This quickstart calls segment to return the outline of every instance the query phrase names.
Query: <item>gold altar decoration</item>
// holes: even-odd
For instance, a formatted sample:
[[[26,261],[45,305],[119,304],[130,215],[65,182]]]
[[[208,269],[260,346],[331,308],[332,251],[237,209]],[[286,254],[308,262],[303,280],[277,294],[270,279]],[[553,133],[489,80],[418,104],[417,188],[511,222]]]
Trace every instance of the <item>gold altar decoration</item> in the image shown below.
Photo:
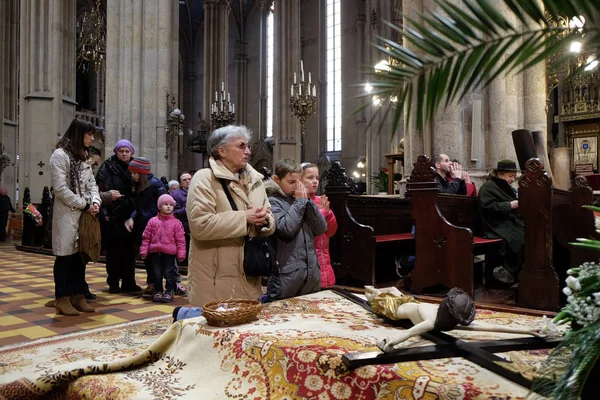
[[[562,36],[572,35],[576,38],[569,45],[569,50],[556,52],[546,59],[547,73],[547,84],[550,91],[559,85],[560,93],[560,104],[559,113],[561,122],[565,122],[590,119],[600,117],[599,103],[600,75],[597,68],[598,64],[596,49],[584,47],[585,40],[582,33],[580,39],[577,32],[582,32],[586,22],[582,15],[568,20],[562,17],[555,20],[547,17],[547,25],[552,28],[564,28]]]

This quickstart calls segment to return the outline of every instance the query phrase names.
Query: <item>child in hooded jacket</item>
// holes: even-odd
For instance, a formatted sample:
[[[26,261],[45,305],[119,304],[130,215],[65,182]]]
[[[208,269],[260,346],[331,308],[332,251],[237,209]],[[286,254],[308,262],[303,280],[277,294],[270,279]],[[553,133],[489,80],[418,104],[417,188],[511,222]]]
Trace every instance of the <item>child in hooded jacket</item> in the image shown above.
[[[150,267],[150,275],[156,292],[153,297],[153,302],[169,303],[173,301],[173,296],[176,289],[178,272],[176,261],[182,261],[186,255],[185,235],[182,223],[173,215],[175,201],[169,194],[162,194],[158,200],[159,214],[150,219],[142,235],[142,243],[140,249],[140,255],[143,260],[148,256]],[[163,295],[163,277],[166,281],[166,289]]]
[[[293,297],[318,292],[321,288],[320,269],[315,248],[315,238],[325,233],[327,229],[327,223],[316,205],[309,197],[305,185],[301,182],[302,168],[294,160],[285,159],[277,162],[273,178],[265,183],[265,187],[276,223],[276,230],[274,235],[277,245],[277,259],[280,269],[279,274],[270,276],[268,281],[266,297],[260,301],[269,301]]]
[[[302,182],[306,187],[309,197],[318,207],[327,224],[327,229],[325,233],[315,237],[315,248],[320,269],[321,284],[321,288],[327,288],[336,284],[335,275],[331,263],[329,248],[329,239],[336,233],[338,226],[336,218],[333,212],[330,208],[330,204],[326,195],[318,196],[316,194],[319,183],[319,170],[317,166],[311,163],[306,162],[301,164],[302,170]]]

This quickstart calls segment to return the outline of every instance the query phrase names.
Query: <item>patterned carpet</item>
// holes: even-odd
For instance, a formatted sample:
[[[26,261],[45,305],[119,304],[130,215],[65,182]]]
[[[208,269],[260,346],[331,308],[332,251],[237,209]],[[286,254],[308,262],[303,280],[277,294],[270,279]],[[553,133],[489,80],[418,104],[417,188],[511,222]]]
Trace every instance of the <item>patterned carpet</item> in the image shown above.
[[[394,333],[397,329],[355,304],[329,291],[265,304],[256,321],[233,327],[220,328],[207,325],[203,316],[171,324],[168,317],[154,318],[6,347],[0,349],[0,398],[9,400],[31,398],[47,394],[43,398],[127,400],[132,399],[253,399],[310,399],[351,400],[446,399],[463,400],[486,399],[526,399],[527,390],[463,358],[443,358],[424,361],[366,366],[349,371],[342,362],[342,355],[349,352],[375,350],[376,341]],[[512,370],[531,373],[546,356],[547,350],[505,353],[501,356]],[[476,320],[515,327],[531,327],[540,323],[542,318],[478,310]],[[519,335],[488,332],[451,331],[452,336],[468,341],[505,339]],[[433,344],[421,338],[412,338],[405,344],[414,347]]]
[[[163,316],[171,313],[174,307],[188,304],[187,298],[177,296],[172,304],[157,304],[137,296],[122,294],[109,294],[105,280],[106,272],[104,264],[87,264],[86,277],[92,293],[97,294],[97,299],[89,301],[91,305],[97,309],[96,313],[84,313],[75,317],[67,317],[55,314],[54,308],[44,307],[45,302],[54,298],[53,267],[54,257],[28,253],[15,250],[14,246],[17,242],[0,243],[0,346],[31,341],[36,339],[50,337],[61,334],[70,333],[153,317]],[[137,283],[145,287],[146,271],[138,269],[136,273]],[[182,276],[183,283],[186,284],[186,277]]]

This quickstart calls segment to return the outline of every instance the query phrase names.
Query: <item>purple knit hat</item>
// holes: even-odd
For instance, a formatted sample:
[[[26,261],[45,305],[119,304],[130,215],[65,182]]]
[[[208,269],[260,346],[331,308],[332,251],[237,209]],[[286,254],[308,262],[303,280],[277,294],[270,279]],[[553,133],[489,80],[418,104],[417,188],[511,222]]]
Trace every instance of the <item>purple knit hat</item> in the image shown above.
[[[132,156],[134,153],[134,148],[132,144],[129,140],[125,139],[120,139],[116,144],[113,151],[114,151],[115,155],[117,153],[119,149],[125,147],[129,149]]]
[[[162,205],[166,204],[170,204],[174,206],[175,206],[176,203],[172,196],[171,196],[168,194],[164,194],[159,197],[157,205],[159,209]]]

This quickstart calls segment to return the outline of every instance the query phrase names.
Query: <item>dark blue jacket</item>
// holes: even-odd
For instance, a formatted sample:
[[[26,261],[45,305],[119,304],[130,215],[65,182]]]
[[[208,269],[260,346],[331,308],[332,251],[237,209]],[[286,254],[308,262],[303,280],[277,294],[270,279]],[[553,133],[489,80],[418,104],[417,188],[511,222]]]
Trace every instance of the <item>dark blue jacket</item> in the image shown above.
[[[181,188],[172,192],[171,195],[176,203],[175,207],[174,212],[175,217],[181,221],[183,226],[186,233],[189,233],[189,225],[187,216],[186,209],[188,190]]]
[[[141,236],[149,220],[158,214],[158,208],[157,203],[160,196],[167,193],[163,184],[159,179],[155,178],[153,174],[149,174],[149,186],[144,191],[137,193],[135,198],[136,210],[131,215],[131,217],[134,221],[134,233],[141,238]]]

